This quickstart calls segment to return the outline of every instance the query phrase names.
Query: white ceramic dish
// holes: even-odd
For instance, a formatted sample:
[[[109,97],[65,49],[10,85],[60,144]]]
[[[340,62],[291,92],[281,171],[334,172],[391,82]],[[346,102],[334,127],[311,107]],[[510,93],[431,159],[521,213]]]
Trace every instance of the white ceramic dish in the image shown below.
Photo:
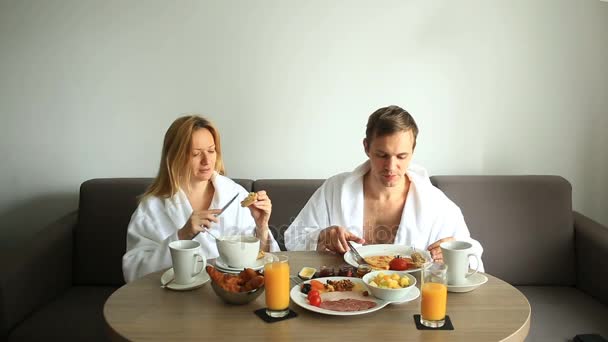
[[[419,289],[415,286],[412,287],[412,288],[404,297],[394,301],[391,301],[390,304],[404,304],[416,299],[420,296],[421,293]]]
[[[364,276],[362,279],[372,295],[377,298],[384,300],[391,301],[401,301],[402,299],[407,297],[412,288],[416,288],[416,278],[410,274],[406,271],[393,271],[388,270],[384,271],[373,271],[366,274]],[[375,286],[369,284],[379,273],[383,273],[385,275],[390,275],[397,274],[401,277],[406,276],[409,281],[409,285],[404,288],[393,289],[387,288],[383,288]]]
[[[459,293],[472,291],[476,289],[487,282],[488,278],[483,274],[479,273],[475,273],[467,278],[465,284],[459,285],[447,285],[448,289],[448,292],[459,292]]]
[[[233,236],[222,236],[220,240],[216,240],[216,245],[221,258],[226,265],[232,268],[243,268],[255,263],[259,252],[260,244],[260,240],[254,236],[235,235]]]
[[[344,298],[350,298],[373,301],[376,302],[376,306],[366,310],[347,312],[334,311],[310,305],[307,299],[307,295],[303,294],[300,289],[301,283],[291,288],[290,295],[291,300],[297,305],[305,309],[315,312],[328,315],[343,316],[361,315],[377,311],[390,304],[399,304],[407,302],[417,298],[421,293],[418,291],[413,291],[406,297],[394,302],[379,299],[371,295],[367,296],[363,296],[361,291],[351,291],[324,293],[320,296],[323,300],[328,299],[328,295],[333,300]],[[314,279],[324,283],[328,280],[338,281],[336,280],[348,279],[359,286],[363,290],[367,289],[364,283],[360,278],[346,277],[326,277],[324,278],[318,278]],[[309,283],[311,281],[309,280],[303,282],[303,284]]]
[[[371,245],[359,246],[355,245],[356,250],[363,258],[371,256],[390,255],[392,256],[397,255],[408,257],[414,252],[412,247],[403,245],[387,244],[378,244],[376,245]],[[355,267],[359,266],[351,251],[349,251],[343,255],[345,262]],[[421,253],[427,261],[431,261],[431,257],[428,251],[417,249],[415,251]],[[409,269],[405,272],[416,272],[421,270],[419,267],[414,269]]]
[[[210,280],[210,278],[206,271],[203,269],[195,278],[191,284],[184,285],[176,284],[172,282],[165,287],[172,290],[180,291],[184,291],[191,290],[201,287]],[[174,273],[173,268],[171,268],[162,274],[161,279],[161,285],[165,284],[174,278]]]
[[[274,254],[269,253],[265,253],[265,257],[258,259],[251,265],[247,267],[236,268],[228,265],[223,261],[221,257],[216,258],[215,261],[215,266],[220,270],[227,273],[237,273],[241,271],[245,268],[250,268],[257,271],[263,269],[265,263],[264,259],[269,255],[274,257]]]

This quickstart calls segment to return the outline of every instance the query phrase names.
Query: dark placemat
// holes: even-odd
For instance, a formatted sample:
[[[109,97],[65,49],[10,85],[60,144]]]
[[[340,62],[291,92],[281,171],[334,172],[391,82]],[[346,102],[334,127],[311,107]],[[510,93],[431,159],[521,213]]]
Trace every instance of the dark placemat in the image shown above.
[[[266,310],[267,309],[264,308],[256,310],[254,312],[257,316],[263,320],[268,323],[272,323],[281,321],[292,318],[297,317],[297,313],[291,310],[289,310],[289,312],[286,316],[278,318],[276,317],[271,317],[266,314]]]
[[[445,322],[443,326],[438,328],[433,328],[425,326],[420,323],[420,315],[418,314],[414,314],[416,315],[413,315],[417,330],[454,330],[454,328],[450,318],[449,315],[446,315],[445,320]]]
[[[573,342],[606,342],[606,338],[605,340],[601,335],[595,334],[579,334],[581,335],[576,335],[573,340]]]

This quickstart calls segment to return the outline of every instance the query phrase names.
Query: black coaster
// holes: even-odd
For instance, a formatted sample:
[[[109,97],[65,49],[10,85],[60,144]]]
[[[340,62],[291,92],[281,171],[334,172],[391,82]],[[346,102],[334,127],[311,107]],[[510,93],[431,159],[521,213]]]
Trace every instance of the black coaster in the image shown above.
[[[446,314],[445,321],[445,322],[443,326],[438,328],[433,328],[425,326],[420,323],[420,315],[418,314],[414,314],[416,315],[413,315],[417,330],[454,330],[454,328],[451,321],[449,316],[447,315]]]
[[[292,318],[297,317],[297,313],[291,310],[289,310],[289,312],[286,316],[278,318],[274,317],[271,317],[266,314],[266,310],[267,309],[264,308],[256,310],[254,312],[257,316],[263,320],[268,323],[272,323],[281,321]]]
[[[595,334],[579,334],[574,337],[573,342],[606,342],[606,338],[605,340],[602,336]]]

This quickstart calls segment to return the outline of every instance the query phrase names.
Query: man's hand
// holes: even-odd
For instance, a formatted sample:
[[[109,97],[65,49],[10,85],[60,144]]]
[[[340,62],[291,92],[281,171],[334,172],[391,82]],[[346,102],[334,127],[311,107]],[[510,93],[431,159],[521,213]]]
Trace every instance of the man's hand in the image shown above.
[[[448,237],[439,240],[430,245],[427,249],[430,253],[432,258],[435,262],[443,262],[443,258],[442,253],[440,246],[441,243],[454,240],[454,238],[452,237]]]
[[[347,231],[345,228],[337,226],[331,226],[321,231],[318,240],[318,245],[317,250],[321,251],[326,249],[343,254],[349,250],[348,246],[347,241],[353,241],[357,243],[363,244],[365,240]]]

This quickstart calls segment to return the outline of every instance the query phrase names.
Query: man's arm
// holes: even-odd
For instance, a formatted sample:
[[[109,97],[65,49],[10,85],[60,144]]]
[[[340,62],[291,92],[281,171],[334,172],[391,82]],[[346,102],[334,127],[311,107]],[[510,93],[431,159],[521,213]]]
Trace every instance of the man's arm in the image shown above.
[[[437,223],[438,226],[433,229],[435,233],[434,242],[429,245],[428,249],[433,257],[433,259],[438,261],[443,259],[440,247],[441,242],[453,240],[464,241],[468,242],[472,244],[473,253],[478,256],[479,264],[478,272],[484,272],[483,262],[481,258],[483,253],[483,248],[479,242],[471,237],[470,233],[463,216],[460,208],[450,201],[449,205],[445,209]],[[474,269],[477,267],[477,261],[473,258],[470,259],[470,267]]]

